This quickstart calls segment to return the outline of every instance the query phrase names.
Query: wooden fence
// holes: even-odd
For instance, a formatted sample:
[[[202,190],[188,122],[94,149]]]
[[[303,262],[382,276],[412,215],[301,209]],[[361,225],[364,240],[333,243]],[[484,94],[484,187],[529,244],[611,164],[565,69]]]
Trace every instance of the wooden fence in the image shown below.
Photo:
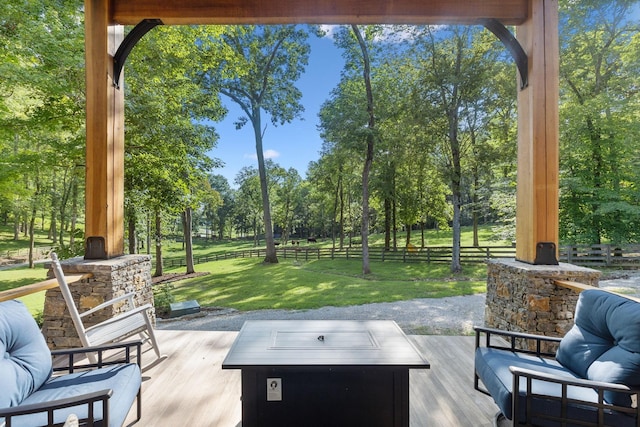
[[[574,245],[561,247],[559,251],[559,261],[583,266],[600,267],[640,268],[640,245]],[[452,247],[434,247],[402,249],[387,251],[379,247],[370,247],[369,256],[371,261],[384,261],[414,263],[450,263],[452,258]],[[358,247],[339,249],[307,247],[284,247],[276,249],[278,257],[285,259],[307,260],[320,259],[362,259],[362,249]],[[479,247],[461,247],[460,254],[461,263],[482,263],[488,259],[501,258],[515,258],[515,246],[481,246]],[[234,258],[260,258],[266,256],[266,249],[262,248],[252,249],[194,257],[195,264]],[[163,262],[165,268],[183,267],[187,264],[185,259],[168,259]]]
[[[594,267],[603,267],[640,268],[640,244],[619,245],[601,244],[599,245],[580,245],[564,246],[560,247],[560,252],[559,256],[561,261],[573,264]]]

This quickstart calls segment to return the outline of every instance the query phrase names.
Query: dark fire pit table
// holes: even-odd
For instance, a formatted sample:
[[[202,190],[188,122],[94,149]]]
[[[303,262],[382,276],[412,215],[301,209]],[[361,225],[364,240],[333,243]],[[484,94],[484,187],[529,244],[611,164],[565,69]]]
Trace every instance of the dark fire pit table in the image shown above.
[[[425,360],[394,321],[278,321],[246,321],[222,364],[222,369],[241,369],[242,381],[242,427],[299,427],[328,426],[409,427],[409,369],[430,369],[429,361]]]

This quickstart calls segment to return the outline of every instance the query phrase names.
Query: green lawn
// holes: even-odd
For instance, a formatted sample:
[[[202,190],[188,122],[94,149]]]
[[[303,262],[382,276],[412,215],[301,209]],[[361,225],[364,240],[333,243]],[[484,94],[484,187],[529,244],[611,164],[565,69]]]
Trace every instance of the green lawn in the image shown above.
[[[277,265],[266,265],[254,258],[218,261],[196,266],[197,271],[207,271],[211,274],[174,283],[172,293],[177,301],[196,300],[203,306],[231,307],[240,310],[253,310],[273,308],[284,309],[307,309],[328,306],[343,306],[424,298],[435,298],[480,293],[486,291],[486,266],[482,264],[467,267],[463,275],[456,277],[450,277],[448,265],[407,264],[384,262],[371,263],[373,274],[364,278],[360,274],[361,260],[317,260],[306,262],[282,259]]]
[[[37,264],[33,270],[26,267],[21,267],[8,270],[0,270],[0,291],[11,289],[42,281],[46,279],[46,271],[41,264]],[[34,315],[42,311],[43,309],[45,291],[43,291],[20,298],[19,298],[28,308]]]
[[[299,261],[281,258],[278,265],[265,265],[257,258],[224,260],[197,265],[195,270],[211,274],[171,284],[171,295],[178,301],[195,299],[203,306],[219,306],[245,310],[273,308],[290,309],[305,309],[326,306],[342,306],[423,298],[435,298],[484,292],[486,284],[486,267],[482,264],[467,265],[462,275],[450,278],[449,264],[428,264],[389,262],[371,262],[373,273],[365,278],[361,277],[361,260],[325,260]],[[0,291],[44,280],[47,272],[38,264],[35,269],[21,268],[0,271]],[[196,240],[194,250],[195,256],[221,253],[253,248],[253,241],[212,241]],[[428,245],[437,246],[451,245],[451,232],[430,230],[426,233]],[[184,253],[181,242],[165,240],[163,248],[165,258],[184,258]],[[34,314],[42,311],[44,292],[21,298]],[[481,245],[498,245],[507,243],[491,241],[490,227],[482,227],[480,231]],[[8,249],[24,245],[9,243],[9,230],[4,226],[0,241],[0,248]],[[462,236],[462,246],[471,245],[472,239],[471,228],[464,228]],[[382,246],[384,235],[371,235],[370,245]],[[331,247],[331,239],[319,239],[312,247]],[[404,247],[404,234],[398,234],[398,247]],[[420,233],[414,231],[413,239],[414,245],[420,241]],[[182,267],[168,272],[185,271]]]

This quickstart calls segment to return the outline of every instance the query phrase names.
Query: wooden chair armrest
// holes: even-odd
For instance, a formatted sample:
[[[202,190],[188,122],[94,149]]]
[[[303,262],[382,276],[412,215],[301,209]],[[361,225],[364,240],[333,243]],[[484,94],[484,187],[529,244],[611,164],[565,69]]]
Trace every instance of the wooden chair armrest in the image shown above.
[[[482,343],[481,336],[485,335],[484,347],[502,349],[529,354],[534,354],[538,356],[551,357],[555,357],[555,353],[542,351],[541,347],[543,343],[560,343],[561,338],[520,332],[505,331],[499,329],[475,326],[474,328],[476,335],[475,348],[480,347]],[[536,350],[528,350],[517,347],[518,340],[530,340],[534,341]],[[498,344],[492,341],[492,337],[503,338]],[[507,343],[505,346],[505,340]]]
[[[105,308],[113,305],[124,300],[129,300],[131,308],[135,308],[133,298],[135,294],[134,292],[130,292],[100,304],[80,314],[80,317],[84,317],[91,314],[99,311]]]

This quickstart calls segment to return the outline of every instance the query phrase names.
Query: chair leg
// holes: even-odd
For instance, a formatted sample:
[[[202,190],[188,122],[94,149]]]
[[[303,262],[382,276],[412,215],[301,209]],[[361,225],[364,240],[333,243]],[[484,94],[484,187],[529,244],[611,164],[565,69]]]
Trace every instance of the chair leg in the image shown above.
[[[145,321],[147,325],[147,333],[150,340],[155,353],[156,353],[157,358],[161,358],[161,355],[157,340],[154,332],[153,327],[149,318],[145,313]]]
[[[136,421],[139,421],[141,418],[142,403],[141,401],[142,391],[140,386],[140,389],[139,389],[136,401],[137,401],[137,416]]]

